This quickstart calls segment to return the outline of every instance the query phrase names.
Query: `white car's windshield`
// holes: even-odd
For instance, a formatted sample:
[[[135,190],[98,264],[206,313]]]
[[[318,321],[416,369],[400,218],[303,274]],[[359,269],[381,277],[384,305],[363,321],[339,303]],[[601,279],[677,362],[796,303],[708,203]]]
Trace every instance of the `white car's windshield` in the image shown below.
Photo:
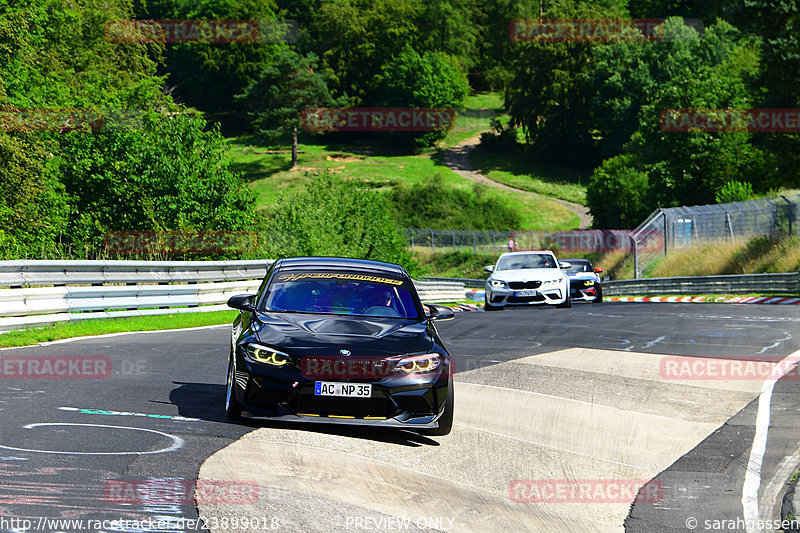
[[[532,269],[541,268],[558,268],[555,259],[549,254],[541,254],[534,253],[530,254],[520,254],[508,255],[500,258],[498,262],[495,271],[505,270]]]

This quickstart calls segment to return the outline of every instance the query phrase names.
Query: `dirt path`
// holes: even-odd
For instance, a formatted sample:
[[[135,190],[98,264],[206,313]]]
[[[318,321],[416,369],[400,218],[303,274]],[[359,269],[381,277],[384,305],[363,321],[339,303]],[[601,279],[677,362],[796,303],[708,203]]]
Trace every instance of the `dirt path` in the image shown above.
[[[512,187],[492,180],[474,170],[469,158],[471,152],[480,141],[480,133],[443,152],[446,166],[461,176],[472,181],[486,184],[490,186],[516,192],[521,194],[550,199],[562,205],[575,214],[580,218],[580,229],[586,229],[591,227],[593,220],[587,207],[571,202]]]

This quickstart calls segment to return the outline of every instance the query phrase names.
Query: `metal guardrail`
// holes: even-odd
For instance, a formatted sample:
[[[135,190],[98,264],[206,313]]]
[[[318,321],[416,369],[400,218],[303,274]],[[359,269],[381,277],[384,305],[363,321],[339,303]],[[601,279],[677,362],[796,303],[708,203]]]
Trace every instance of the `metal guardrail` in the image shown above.
[[[485,286],[486,280],[482,279],[456,278],[432,277],[425,277],[421,279],[426,281],[447,282],[457,282],[463,284],[464,287],[469,288],[484,288]]]
[[[620,280],[603,282],[603,291],[605,295],[612,296],[637,295],[645,296],[652,295],[659,295],[740,294],[760,293],[767,294],[800,294],[800,273],[778,273],[774,274],[725,275],[694,277],[654,278],[646,279]]]
[[[777,273],[775,274],[719,275],[711,276],[637,279],[612,281],[606,280],[602,282],[604,295],[612,296],[635,295],[640,296],[663,295],[736,294],[800,294],[800,273]],[[468,288],[485,288],[485,280],[459,278],[454,280],[462,283]],[[452,278],[429,278],[425,280],[447,280]]]
[[[0,331],[73,320],[229,310],[225,303],[232,295],[256,292],[272,260],[238,261],[114,261],[9,261],[0,263],[0,293]],[[435,302],[461,300],[465,298],[465,284],[450,280],[446,281],[414,281],[421,299],[426,302]]]

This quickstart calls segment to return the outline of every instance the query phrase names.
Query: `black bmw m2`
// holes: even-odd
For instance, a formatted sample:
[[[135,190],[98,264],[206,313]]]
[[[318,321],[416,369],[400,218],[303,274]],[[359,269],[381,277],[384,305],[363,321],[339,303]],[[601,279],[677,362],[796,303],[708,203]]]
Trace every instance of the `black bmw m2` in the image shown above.
[[[433,321],[453,318],[453,312],[448,307],[433,305],[423,306],[410,277],[401,266],[373,261],[320,257],[278,259],[269,269],[256,295],[238,295],[230,298],[227,305],[241,311],[233,323],[227,380],[225,407],[229,418],[238,419],[244,410],[256,416],[285,421],[384,426],[411,429],[429,435],[446,435],[451,431],[453,416],[453,363],[436,330]]]

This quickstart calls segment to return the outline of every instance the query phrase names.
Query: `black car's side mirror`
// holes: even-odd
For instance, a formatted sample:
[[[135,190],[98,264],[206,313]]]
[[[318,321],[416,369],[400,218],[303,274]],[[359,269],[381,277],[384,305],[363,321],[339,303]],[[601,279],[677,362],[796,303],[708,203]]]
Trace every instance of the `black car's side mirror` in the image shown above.
[[[250,294],[242,294],[240,295],[234,295],[228,300],[227,305],[232,308],[242,311],[254,311],[255,309],[252,302],[254,295]]]
[[[427,317],[432,320],[450,320],[454,318],[455,314],[452,309],[446,306],[434,304],[426,304],[426,306],[429,310],[426,314]]]

